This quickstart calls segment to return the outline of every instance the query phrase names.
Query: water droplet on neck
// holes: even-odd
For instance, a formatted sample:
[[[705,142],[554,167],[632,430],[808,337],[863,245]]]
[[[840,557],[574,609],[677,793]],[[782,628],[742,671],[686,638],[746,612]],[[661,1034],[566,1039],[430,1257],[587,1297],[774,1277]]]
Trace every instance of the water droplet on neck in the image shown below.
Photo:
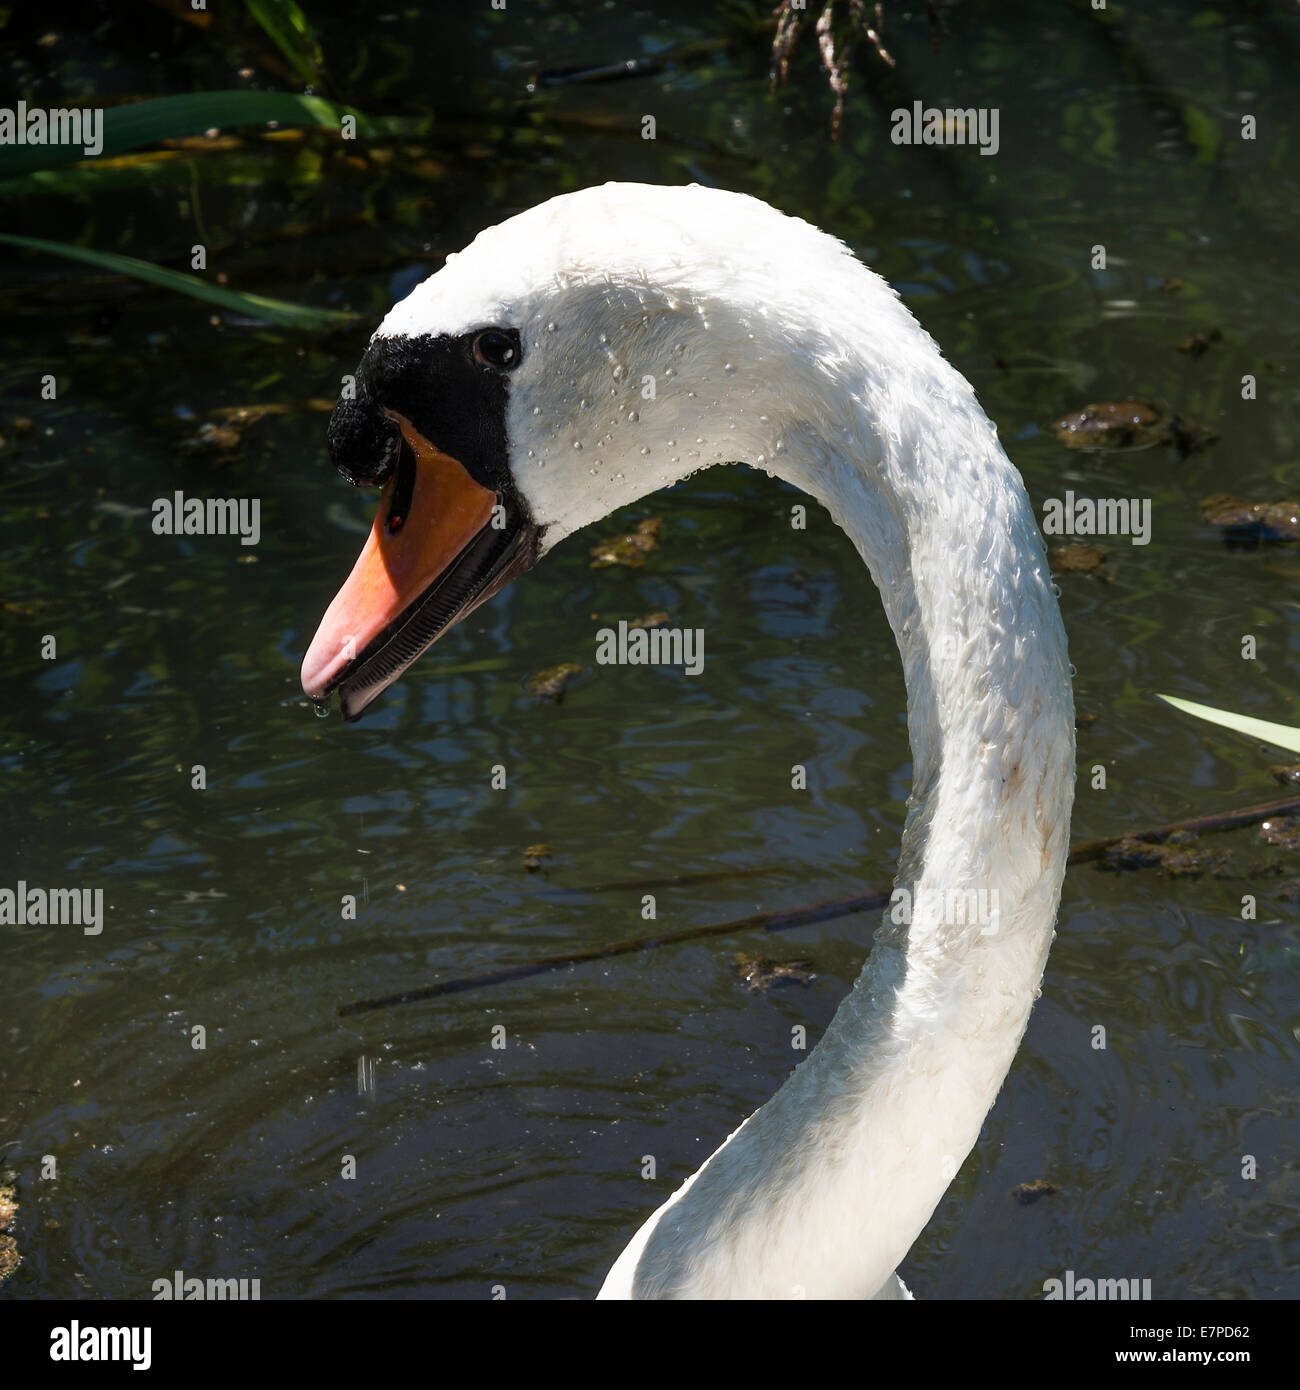
[[[628,412],[627,419],[629,423],[637,423],[639,420],[639,412],[633,410]]]

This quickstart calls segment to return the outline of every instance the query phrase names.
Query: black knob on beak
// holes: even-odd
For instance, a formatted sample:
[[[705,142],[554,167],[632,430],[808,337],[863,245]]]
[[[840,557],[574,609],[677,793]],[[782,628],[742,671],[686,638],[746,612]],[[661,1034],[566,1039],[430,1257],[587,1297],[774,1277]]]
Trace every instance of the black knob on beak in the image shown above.
[[[384,413],[370,392],[364,377],[359,373],[356,399],[340,398],[332,413],[327,434],[327,445],[334,466],[353,485],[381,485],[396,468],[402,440],[396,423]]]

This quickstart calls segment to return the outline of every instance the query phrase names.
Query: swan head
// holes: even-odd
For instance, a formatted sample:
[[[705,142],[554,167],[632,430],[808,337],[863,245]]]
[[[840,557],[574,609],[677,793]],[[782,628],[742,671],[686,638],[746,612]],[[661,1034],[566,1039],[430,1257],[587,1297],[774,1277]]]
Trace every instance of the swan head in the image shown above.
[[[558,197],[489,229],[392,309],[379,326],[331,419],[327,441],[334,463],[350,481],[383,487],[373,530],[354,569],[325,616],[302,666],[303,688],[319,701],[338,688],[345,718],[354,718],[439,637],[570,533],[704,467],[726,461],[768,466],[788,430],[805,428],[799,373],[822,369],[835,351],[825,317],[791,307],[824,290],[825,277],[842,264],[865,276],[841,242],[748,196],[705,188],[612,184]],[[891,291],[872,276],[883,292],[880,313],[899,311]]]

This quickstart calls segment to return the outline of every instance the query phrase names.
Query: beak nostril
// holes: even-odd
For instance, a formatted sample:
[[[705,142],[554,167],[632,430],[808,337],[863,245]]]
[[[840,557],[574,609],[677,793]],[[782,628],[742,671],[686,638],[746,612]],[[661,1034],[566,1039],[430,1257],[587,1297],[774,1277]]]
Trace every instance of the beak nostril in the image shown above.
[[[410,512],[417,470],[414,452],[404,437],[399,432],[398,441],[395,485],[391,496],[385,530],[388,535],[395,535],[401,530]]]

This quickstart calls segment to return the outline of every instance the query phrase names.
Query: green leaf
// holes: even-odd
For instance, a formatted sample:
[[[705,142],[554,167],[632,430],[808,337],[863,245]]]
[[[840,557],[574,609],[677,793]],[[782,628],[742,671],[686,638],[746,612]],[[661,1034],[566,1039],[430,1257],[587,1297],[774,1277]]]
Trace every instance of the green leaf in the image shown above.
[[[1158,695],[1157,697],[1186,713],[1294,753],[1300,753],[1300,729],[1233,713],[1170,696]]]
[[[246,8],[297,73],[307,83],[319,83],[324,67],[323,55],[308,19],[294,0],[245,0]]]
[[[52,169],[88,158],[106,158],[163,140],[198,136],[213,128],[229,128],[273,121],[285,126],[317,126],[339,130],[344,116],[354,117],[358,136],[374,136],[381,128],[363,113],[318,97],[288,93],[239,90],[222,90],[157,98],[103,110],[103,145],[97,156],[85,156],[83,145],[0,145],[0,179],[13,178],[40,169]]]
[[[353,322],[357,316],[347,312],[294,304],[289,302],[217,286],[196,276],[168,269],[140,259],[60,242],[0,233],[0,242],[81,261],[105,270],[128,275],[283,327],[313,329],[333,327]]]

